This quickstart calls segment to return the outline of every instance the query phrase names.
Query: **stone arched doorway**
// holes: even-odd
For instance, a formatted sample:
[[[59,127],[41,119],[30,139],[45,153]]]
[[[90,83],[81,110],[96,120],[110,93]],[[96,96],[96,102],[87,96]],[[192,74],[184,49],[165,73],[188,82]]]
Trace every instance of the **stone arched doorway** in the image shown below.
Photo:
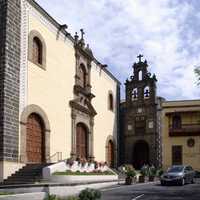
[[[28,116],[26,128],[26,148],[27,162],[30,163],[41,163],[45,162],[45,128],[43,120],[38,114],[34,113],[33,113]]]
[[[76,156],[80,158],[88,159],[88,129],[85,124],[81,123],[78,123],[76,127]]]
[[[134,146],[133,153],[133,165],[136,169],[140,169],[144,164],[149,164],[149,146],[147,142],[143,140],[139,140],[141,141],[136,142]]]
[[[36,105],[32,104],[31,104],[24,109],[21,115],[20,124],[21,135],[20,136],[20,162],[27,163],[36,163],[49,162],[50,160],[50,126],[48,118],[44,110],[40,107]],[[32,155],[36,153],[38,155]]]
[[[114,168],[114,144],[112,140],[109,140],[108,144],[107,157],[108,166],[112,168]]]

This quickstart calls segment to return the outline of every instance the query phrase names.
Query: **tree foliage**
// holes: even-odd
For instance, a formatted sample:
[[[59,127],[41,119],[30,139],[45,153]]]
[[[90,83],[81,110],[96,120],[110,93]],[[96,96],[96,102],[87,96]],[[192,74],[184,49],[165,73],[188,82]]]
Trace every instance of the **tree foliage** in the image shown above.
[[[197,79],[197,85],[200,85],[200,66],[199,66],[195,68],[194,71],[196,75]]]

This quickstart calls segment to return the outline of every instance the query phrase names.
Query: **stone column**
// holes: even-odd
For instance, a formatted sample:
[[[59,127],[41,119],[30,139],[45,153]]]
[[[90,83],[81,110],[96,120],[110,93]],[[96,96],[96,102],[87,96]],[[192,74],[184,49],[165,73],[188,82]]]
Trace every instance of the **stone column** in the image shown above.
[[[50,157],[51,156],[50,153],[50,130],[47,130],[46,128],[45,133],[45,159],[47,163],[51,162]]]
[[[27,162],[26,147],[26,123],[20,122],[21,134],[21,139],[20,137],[21,141],[20,150],[20,155],[19,162],[25,163]]]
[[[72,121],[71,128],[72,129],[71,132],[72,133],[71,136],[71,157],[74,158],[76,157],[76,115],[74,110],[72,109],[71,117]]]
[[[90,120],[90,124],[89,139],[89,159],[92,161],[94,161],[94,157],[95,159],[94,154],[94,147],[93,149],[94,141],[93,136],[94,132],[93,134],[94,120],[94,118],[91,118]]]

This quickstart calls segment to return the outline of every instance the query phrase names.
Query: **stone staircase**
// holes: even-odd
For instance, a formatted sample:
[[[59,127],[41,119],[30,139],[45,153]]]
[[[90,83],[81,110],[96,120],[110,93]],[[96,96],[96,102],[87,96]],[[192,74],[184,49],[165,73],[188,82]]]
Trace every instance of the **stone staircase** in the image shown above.
[[[18,171],[13,174],[3,181],[5,182],[1,183],[4,185],[23,184],[33,184],[37,182],[41,182],[42,180],[42,169],[47,166],[52,165],[48,163],[49,164],[28,164],[22,168]]]

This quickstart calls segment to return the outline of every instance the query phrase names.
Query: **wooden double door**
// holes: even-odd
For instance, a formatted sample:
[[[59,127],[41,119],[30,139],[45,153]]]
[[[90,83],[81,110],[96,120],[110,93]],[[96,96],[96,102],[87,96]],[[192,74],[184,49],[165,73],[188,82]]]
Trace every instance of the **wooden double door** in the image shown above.
[[[43,121],[40,116],[34,113],[30,115],[29,116],[27,120],[26,133],[26,148],[27,162],[30,163],[41,163],[45,162],[45,142],[44,125]]]
[[[112,140],[111,139],[108,143],[107,158],[108,166],[112,168],[114,168],[114,145]]]
[[[77,123],[76,132],[76,153],[77,157],[82,158],[88,159],[88,131],[86,127],[83,123],[79,123],[78,125]]]

